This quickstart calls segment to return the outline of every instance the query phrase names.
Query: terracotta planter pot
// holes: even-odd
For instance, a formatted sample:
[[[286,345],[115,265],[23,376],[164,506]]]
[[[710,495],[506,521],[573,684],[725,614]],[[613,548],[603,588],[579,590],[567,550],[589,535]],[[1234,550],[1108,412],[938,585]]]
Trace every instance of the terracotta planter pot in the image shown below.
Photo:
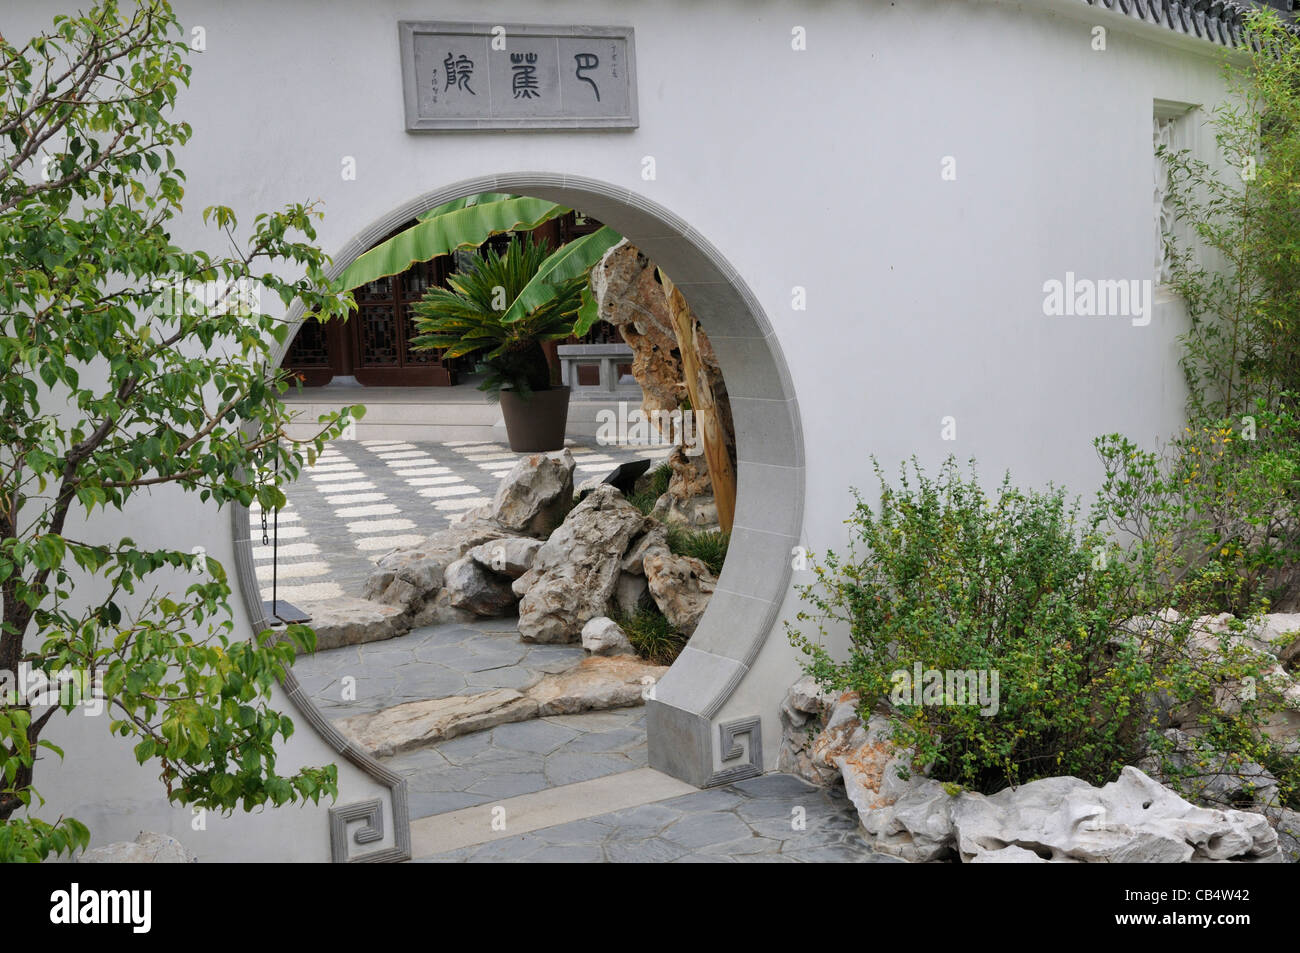
[[[561,450],[564,446],[570,391],[568,387],[562,386],[543,391],[534,391],[527,400],[508,390],[503,390],[499,396],[511,450],[518,452],[535,452]]]

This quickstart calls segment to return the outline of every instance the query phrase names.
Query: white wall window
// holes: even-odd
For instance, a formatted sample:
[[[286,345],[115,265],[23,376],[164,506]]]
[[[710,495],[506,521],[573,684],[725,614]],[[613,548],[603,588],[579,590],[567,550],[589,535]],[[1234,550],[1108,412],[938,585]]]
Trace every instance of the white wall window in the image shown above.
[[[1170,180],[1168,164],[1158,152],[1162,146],[1171,153],[1189,149],[1194,150],[1194,105],[1158,100],[1154,103],[1152,120],[1153,198],[1154,258],[1155,279],[1158,285],[1166,283],[1172,278],[1172,259],[1170,242],[1175,236],[1176,218],[1169,187]]]

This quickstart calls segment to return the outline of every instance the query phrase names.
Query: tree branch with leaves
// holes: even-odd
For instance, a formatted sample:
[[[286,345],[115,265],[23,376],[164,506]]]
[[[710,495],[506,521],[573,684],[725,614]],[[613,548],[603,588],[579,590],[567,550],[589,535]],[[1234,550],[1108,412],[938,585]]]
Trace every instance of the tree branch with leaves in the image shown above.
[[[184,551],[123,538],[96,539],[95,528],[109,509],[144,515],[151,492],[170,487],[211,506],[283,506],[283,487],[361,412],[356,407],[323,416],[316,437],[300,442],[284,436],[291,416],[281,397],[291,383],[273,364],[273,350],[292,330],[282,318],[262,309],[267,296],[286,309],[297,301],[311,320],[347,316],[352,296],[326,275],[329,259],[314,245],[319,208],[305,203],[258,215],[242,240],[234,211],[218,205],[202,216],[229,248],[221,255],[178,247],[168,227],[181,211],[185,177],[175,157],[191,136],[190,125],[170,118],[191,73],[179,25],[167,2],[148,0],[125,10],[114,0],[102,0],[85,13],[54,19],[52,28],[19,48],[0,38],[0,629],[0,677],[33,671],[51,684],[67,670],[84,674],[80,685],[99,685],[111,733],[133,740],[136,759],[156,766],[171,802],[227,811],[336,795],[333,765],[277,774],[275,747],[294,731],[291,720],[268,706],[273,683],[314,636],[305,625],[244,639],[235,635],[226,570],[196,546]],[[75,691],[44,705],[12,690],[0,699],[0,860],[36,860],[87,845],[90,833],[72,818],[41,819],[35,777],[42,749],[63,756],[46,734],[87,700]]]

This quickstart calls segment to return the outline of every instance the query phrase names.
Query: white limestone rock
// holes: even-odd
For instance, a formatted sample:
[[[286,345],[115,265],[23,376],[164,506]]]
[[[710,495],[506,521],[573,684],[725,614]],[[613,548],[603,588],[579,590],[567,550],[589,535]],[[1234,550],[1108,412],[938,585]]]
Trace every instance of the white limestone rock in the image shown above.
[[[607,614],[619,576],[621,561],[632,537],[643,530],[646,518],[612,486],[602,485],[571,511],[563,523],[537,552],[532,567],[514,583],[514,593],[523,595],[519,607],[519,632],[523,641],[543,643],[577,641],[587,620]]]
[[[335,722],[336,727],[360,749],[376,757],[385,757],[435,744],[440,741],[504,724],[543,717],[642,705],[650,688],[666,673],[668,669],[632,656],[602,657],[591,656],[560,672],[546,675],[523,691],[500,688],[472,694],[409,702],[375,712],[356,715]]]
[[[463,624],[472,622],[479,617],[473,612],[450,605],[449,594],[446,589],[442,589],[431,599],[427,600],[415,615],[411,617],[412,628],[420,628],[425,626],[441,624]]]
[[[514,689],[494,689],[480,693],[404,703],[376,712],[353,716],[334,722],[339,731],[374,757],[385,757],[433,744],[438,741],[512,722],[525,720],[537,716],[537,704]]]
[[[583,648],[593,656],[635,655],[635,651],[625,632],[618,624],[608,617],[600,616],[590,620],[584,625],[581,634]]]
[[[892,804],[860,815],[866,838],[874,850],[914,862],[955,858],[965,862],[1026,861],[1024,855],[1003,853],[1013,846],[1052,862],[1119,863],[1170,862],[1284,862],[1276,833],[1262,814],[1195,807],[1132,766],[1124,768],[1119,779],[1098,789],[1075,777],[1056,777],[1039,780],[989,796],[968,792],[952,795],[938,782],[927,780]]]
[[[444,585],[448,604],[452,607],[469,611],[478,616],[492,617],[506,614],[514,605],[516,600],[509,578],[495,574],[468,556],[455,561],[446,568]]]
[[[197,863],[197,857],[175,838],[168,835],[154,832],[141,832],[133,842],[119,842],[87,850],[75,859],[77,863]]]
[[[665,617],[683,635],[689,638],[695,631],[716,588],[717,580],[700,559],[686,556],[653,554],[645,557],[643,564],[651,595]]]
[[[681,500],[669,491],[658,498],[650,514],[655,519],[668,524],[677,524],[698,532],[718,532],[721,528],[716,503],[713,494],[688,497]]]
[[[859,815],[865,839],[873,850],[915,863],[953,859],[954,853],[954,832],[951,812],[954,799],[940,782],[925,779],[891,803]]]
[[[1178,729],[1168,729],[1163,734],[1169,748],[1161,755],[1149,754],[1138,762],[1137,767],[1149,776],[1171,788],[1175,787],[1186,797],[1196,803],[1214,807],[1240,807],[1248,803],[1260,809],[1279,805],[1278,781],[1261,765],[1226,754],[1202,750],[1197,747],[1192,736]],[[1173,786],[1164,773],[1166,765],[1180,776],[1179,784]]]
[[[510,534],[544,538],[563,518],[571,506],[574,493],[573,478],[575,461],[568,449],[556,452],[531,454],[519,460],[499,486],[492,502],[467,512],[462,518],[466,522],[486,522],[499,526]]]
[[[537,552],[543,544],[542,540],[529,537],[507,537],[478,545],[467,552],[467,556],[489,571],[517,579],[530,569]]]
[[[1272,613],[1264,616],[1259,638],[1271,646],[1274,653],[1281,663],[1289,666],[1300,659],[1300,613]]]
[[[401,607],[362,599],[341,597],[332,599],[304,602],[299,605],[311,618],[307,625],[315,631],[317,640],[316,651],[385,640],[400,636],[409,631],[410,624]]]
[[[1282,808],[1268,808],[1264,813],[1277,832],[1280,850],[1288,863],[1300,863],[1300,812]]]
[[[526,692],[529,700],[537,704],[537,717],[580,713],[588,711],[643,705],[647,693],[668,670],[667,666],[659,666],[634,656],[621,655],[612,657],[589,656],[565,672],[546,676]]]
[[[808,754],[814,783],[838,773],[844,782],[846,793],[861,815],[891,805],[924,783],[925,777],[911,769],[912,753],[910,749],[900,749],[889,740],[890,728],[887,716],[872,712],[864,723],[859,712],[859,695],[849,692],[837,698],[831,706],[824,729],[814,739]],[[815,704],[811,698],[805,704]]]
[[[671,555],[667,542],[667,529],[662,523],[647,521],[645,531],[633,539],[620,565],[622,571],[636,575],[644,575],[644,560],[646,556],[653,555],[667,556]]]
[[[443,587],[446,567],[462,557],[471,549],[491,541],[509,538],[512,534],[489,522],[473,521],[454,525],[435,533],[416,546],[397,549],[381,558],[365,581],[362,592],[363,598],[398,607],[409,616],[416,617]]]
[[[860,731],[860,721],[852,707],[858,696],[849,692],[843,696],[848,702],[840,711],[840,716],[832,726],[830,719],[836,708],[837,698],[828,698],[822,706],[812,677],[806,675],[788,691],[781,708],[783,743],[778,759],[778,770],[796,775],[818,786],[828,786],[840,778],[840,769],[833,758],[851,749],[861,739],[854,734]]]
[[[614,593],[613,604],[622,615],[629,616],[637,612],[649,594],[648,585],[645,575],[620,571]]]
[[[999,850],[987,851],[978,855],[969,862],[973,863],[1049,863],[1049,861],[1028,850],[1014,845],[1010,845]]]
[[[1072,777],[1047,778],[988,796],[965,793],[951,800],[950,815],[960,859],[970,861],[980,854],[1016,844],[1048,860],[1105,863],[1179,862],[1197,861],[1282,862],[1277,835],[1263,815],[1232,810],[1221,811],[1194,806],[1132,766],[1124,768],[1118,780],[1097,788]]]

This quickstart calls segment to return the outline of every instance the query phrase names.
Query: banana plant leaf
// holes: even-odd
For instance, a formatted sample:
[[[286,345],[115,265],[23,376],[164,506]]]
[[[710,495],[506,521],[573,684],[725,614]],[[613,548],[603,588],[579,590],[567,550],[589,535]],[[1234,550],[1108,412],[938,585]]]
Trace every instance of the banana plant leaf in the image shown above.
[[[622,240],[622,236],[606,225],[596,231],[576,239],[562,246],[549,256],[511,304],[502,317],[502,324],[510,324],[520,320],[553,297],[556,285],[561,285],[585,274],[609,249]]]
[[[586,334],[600,319],[598,304],[588,282],[581,289],[581,303],[574,322],[573,335],[580,337]]]
[[[418,216],[417,221],[425,221],[447,213],[480,204],[513,199],[519,197],[512,194],[504,193],[480,193],[453,200],[430,209]]]
[[[358,257],[341,275],[345,289],[350,290],[380,278],[401,273],[417,262],[431,259],[465,247],[477,247],[493,235],[513,231],[531,231],[551,219],[567,213],[570,209],[545,200],[521,197],[476,203],[429,217]]]

